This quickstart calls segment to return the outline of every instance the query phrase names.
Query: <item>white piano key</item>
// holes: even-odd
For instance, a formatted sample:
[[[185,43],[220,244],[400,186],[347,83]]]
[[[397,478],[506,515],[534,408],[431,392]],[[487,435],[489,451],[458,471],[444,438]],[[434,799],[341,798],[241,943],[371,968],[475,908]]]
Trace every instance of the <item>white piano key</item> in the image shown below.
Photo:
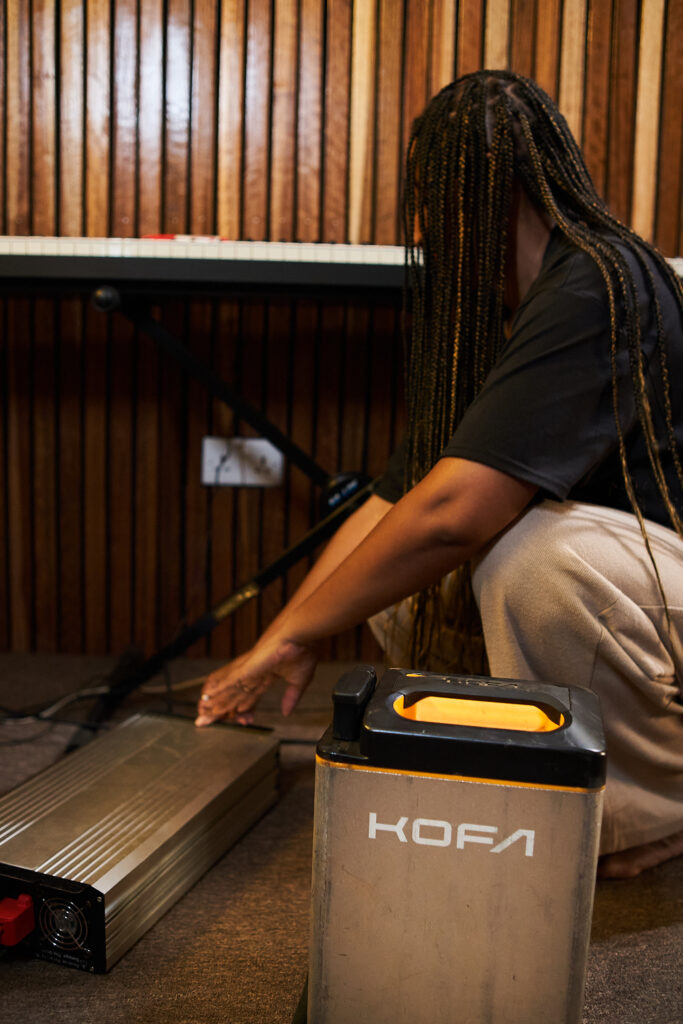
[[[193,259],[195,255],[201,259],[213,259],[217,258],[220,243],[215,240],[202,239],[194,242],[192,246],[193,254]]]
[[[266,261],[270,256],[270,242],[254,242],[252,243],[254,254],[254,259]]]
[[[237,258],[236,253],[235,242],[231,241],[226,241],[221,243],[218,255],[221,260],[234,260]]]
[[[322,261],[334,264],[337,264],[343,261],[344,256],[343,247],[337,244],[327,243],[323,243],[324,249],[324,253],[322,256]]]
[[[271,259],[275,262],[286,262],[286,244],[277,241],[269,243],[271,255]]]
[[[338,262],[345,264],[358,263],[355,253],[355,247],[347,243],[343,243],[338,245],[336,256]]]
[[[320,259],[317,253],[319,243],[302,243],[302,258],[304,262],[315,263]]]

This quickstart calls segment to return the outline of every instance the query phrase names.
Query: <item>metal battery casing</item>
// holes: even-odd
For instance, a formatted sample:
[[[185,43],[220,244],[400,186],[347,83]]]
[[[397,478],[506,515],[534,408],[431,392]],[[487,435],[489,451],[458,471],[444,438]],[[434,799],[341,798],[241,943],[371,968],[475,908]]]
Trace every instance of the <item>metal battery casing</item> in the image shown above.
[[[332,728],[320,743],[317,756],[311,943],[308,1006],[309,1024],[446,1024],[498,1022],[509,1024],[580,1022],[592,908],[604,779],[604,745],[594,696],[588,692],[513,682],[427,676],[393,670],[386,675],[365,710],[358,741],[335,738]],[[514,736],[512,731],[409,722],[403,739],[410,767],[400,768],[402,721],[392,723],[390,711],[398,694],[409,700],[415,689],[492,700],[495,692],[504,700],[548,700],[563,710],[563,726],[547,736]],[[437,770],[430,770],[430,740],[440,749]],[[377,720],[393,733],[385,747]],[[443,770],[450,740],[453,773]],[[477,764],[477,775],[462,771],[467,762]],[[571,785],[573,762],[580,784]],[[515,757],[515,743],[528,749]]]

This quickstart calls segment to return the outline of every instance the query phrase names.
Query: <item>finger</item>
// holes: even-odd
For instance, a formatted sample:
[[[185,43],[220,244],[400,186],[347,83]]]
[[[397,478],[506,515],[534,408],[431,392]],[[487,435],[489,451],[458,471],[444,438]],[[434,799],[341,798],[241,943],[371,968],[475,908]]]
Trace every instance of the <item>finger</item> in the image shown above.
[[[213,721],[212,710],[212,695],[203,691],[197,703],[197,724],[199,724],[199,718],[211,718]]]
[[[303,691],[298,685],[289,685],[286,689],[282,697],[281,704],[281,713],[286,717],[290,715],[298,703],[301,697]]]
[[[212,724],[215,720],[212,716],[204,714],[199,714],[196,718],[194,722],[195,726],[204,727]]]
[[[211,715],[214,719],[219,716],[232,710],[229,701],[231,693],[243,690],[243,685],[239,679],[229,683],[230,673],[222,672],[216,673],[208,679],[199,699],[197,707],[198,715]]]
[[[210,715],[214,718],[226,718],[233,720],[237,714],[250,713],[271,681],[267,678],[255,680],[238,679],[234,680],[213,696],[204,694],[199,709],[199,714]]]

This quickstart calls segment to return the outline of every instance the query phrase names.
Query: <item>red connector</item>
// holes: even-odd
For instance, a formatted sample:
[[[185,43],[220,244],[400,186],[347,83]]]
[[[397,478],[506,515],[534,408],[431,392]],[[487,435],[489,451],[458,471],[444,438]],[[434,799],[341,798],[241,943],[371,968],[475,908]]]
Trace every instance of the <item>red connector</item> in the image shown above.
[[[21,894],[16,898],[6,897],[0,901],[0,945],[9,946],[15,945],[27,936],[35,927],[35,922],[32,897],[27,894]]]

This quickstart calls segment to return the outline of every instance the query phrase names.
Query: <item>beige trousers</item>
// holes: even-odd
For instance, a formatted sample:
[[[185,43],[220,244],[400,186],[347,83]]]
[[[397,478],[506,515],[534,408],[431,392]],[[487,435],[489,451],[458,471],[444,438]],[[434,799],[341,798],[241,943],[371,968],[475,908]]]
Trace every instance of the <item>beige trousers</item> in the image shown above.
[[[608,769],[601,853],[612,852],[655,840],[683,828],[683,541],[671,530],[648,521],[647,531],[669,609],[670,625],[636,517],[616,510],[579,503],[546,501],[528,511],[506,530],[479,558],[472,579],[482,618],[491,676],[590,687],[599,695],[607,743]],[[409,621],[408,601],[369,620],[372,630],[386,650],[389,662],[405,667]],[[440,653],[444,672],[448,663],[448,637],[444,637]]]

